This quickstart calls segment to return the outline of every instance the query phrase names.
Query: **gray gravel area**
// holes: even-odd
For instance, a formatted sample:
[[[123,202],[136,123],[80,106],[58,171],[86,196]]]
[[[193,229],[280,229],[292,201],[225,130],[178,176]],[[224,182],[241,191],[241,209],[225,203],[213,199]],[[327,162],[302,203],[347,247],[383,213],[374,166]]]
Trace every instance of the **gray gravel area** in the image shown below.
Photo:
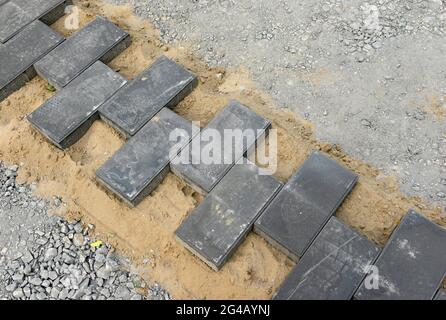
[[[90,246],[96,240],[89,237],[94,225],[84,225],[79,221],[69,222],[60,217],[48,214],[48,210],[53,207],[64,205],[62,199],[56,197],[51,201],[41,199],[32,194],[36,185],[19,185],[16,180],[18,165],[7,167],[0,160],[0,299],[38,300],[51,299],[82,299],[86,300],[131,299],[135,300],[152,299],[161,300],[170,299],[170,295],[158,284],[149,287],[143,279],[134,272],[128,271],[134,269],[129,260],[117,254],[110,245],[105,243],[99,247]]]
[[[338,144],[348,152],[379,168],[383,173],[397,176],[403,191],[410,195],[420,196],[446,206],[446,138],[445,125],[446,99],[446,0],[311,0],[289,1],[247,0],[106,0],[113,3],[132,3],[138,15],[148,18],[161,32],[162,40],[168,43],[187,43],[207,63],[231,68],[242,65],[250,70],[259,87],[269,92],[281,107],[288,108],[316,124],[316,137]]]

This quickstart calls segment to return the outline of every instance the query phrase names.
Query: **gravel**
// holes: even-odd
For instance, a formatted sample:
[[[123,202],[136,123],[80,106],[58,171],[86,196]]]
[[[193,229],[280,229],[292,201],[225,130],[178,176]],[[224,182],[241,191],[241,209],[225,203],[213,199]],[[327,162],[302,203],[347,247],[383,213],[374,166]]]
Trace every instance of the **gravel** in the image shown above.
[[[236,0],[106,0],[118,4],[131,3],[137,14],[150,20],[160,31],[161,38],[165,43],[178,44],[184,43],[208,64],[232,68],[242,65],[249,70],[258,86],[271,94],[279,106],[290,109],[316,124],[316,137],[339,145],[351,154],[377,167],[384,174],[397,176],[403,191],[410,195],[420,196],[446,206],[446,186],[443,182],[446,178],[446,139],[444,127],[446,108],[446,0],[304,0],[300,1]],[[411,152],[413,146],[417,150],[416,154]]]
[[[132,269],[131,262],[116,253],[110,245],[106,243],[97,248],[90,245],[94,240],[89,236],[94,226],[84,226],[81,221],[68,222],[62,218],[48,214],[49,209],[63,204],[60,198],[55,198],[52,202],[36,197],[33,192],[37,185],[21,185],[17,183],[16,178],[19,169],[18,165],[7,167],[0,160],[0,299],[36,300],[53,299],[79,299],[90,300],[121,299],[130,300],[157,299],[171,299],[170,295],[157,284],[149,287],[139,275],[128,271]]]

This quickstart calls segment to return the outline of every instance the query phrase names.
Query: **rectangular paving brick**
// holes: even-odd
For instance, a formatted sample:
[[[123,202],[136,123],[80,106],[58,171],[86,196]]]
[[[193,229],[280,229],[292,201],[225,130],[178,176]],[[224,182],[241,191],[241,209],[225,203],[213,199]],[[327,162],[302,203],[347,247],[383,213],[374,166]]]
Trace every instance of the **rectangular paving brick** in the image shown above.
[[[54,22],[64,14],[65,0],[11,0],[0,5],[0,42],[4,43],[20,32],[24,28],[35,20],[40,19],[45,23],[50,24]]]
[[[48,25],[52,24],[55,22],[65,14],[65,9],[67,5],[71,4],[71,0],[9,0],[16,4],[26,12],[30,16],[34,19],[38,19]]]
[[[435,298],[435,300],[446,300],[446,290],[440,289]]]
[[[411,209],[403,219],[393,233],[375,264],[379,272],[379,283],[377,289],[367,289],[364,282],[355,295],[355,299],[370,300],[432,300],[440,287],[446,274],[446,230]]]
[[[64,39],[61,35],[57,33],[40,21],[35,21],[27,26],[17,35],[5,44],[0,45],[0,101],[4,100],[8,95],[21,88],[25,83],[33,78],[36,74],[33,63],[42,57],[60,44]]]
[[[58,47],[35,64],[35,68],[38,74],[59,90],[63,88],[91,65],[98,60],[107,63],[124,50],[130,43],[130,38],[127,32],[126,32],[111,22],[102,17],[97,17],[96,19],[66,40],[63,44]]]
[[[99,118],[98,113],[98,108],[120,88],[126,83],[126,80],[101,62],[99,60],[63,89],[28,116],[28,119],[32,125],[54,144],[60,148],[66,148],[77,142],[88,129],[95,120]]]
[[[96,175],[99,181],[119,197],[131,205],[135,206],[154,190],[161,182],[169,171],[169,163],[171,159],[170,152],[177,142],[169,139],[170,134],[176,130],[183,130],[184,141],[179,143],[180,148],[186,145],[190,140],[193,134],[199,132],[199,128],[192,129],[192,123],[184,119],[166,107],[157,114],[134,136],[103,165],[97,170]]]
[[[206,137],[211,131],[215,130],[223,139],[225,130],[240,130],[246,132],[250,131],[253,134],[247,134],[244,139],[234,139],[233,148],[228,147],[224,148],[226,142],[221,141],[221,146],[223,150],[219,150],[221,153],[219,164],[208,164],[199,158],[204,147],[208,147],[209,142],[204,142],[200,144],[200,136],[196,136],[190,145],[192,147],[183,149],[189,153],[186,157],[187,162],[175,163],[170,164],[172,171],[191,185],[194,189],[203,194],[209,193],[219,182],[237,161],[250,149],[255,145],[256,140],[267,133],[271,123],[245,106],[233,100],[214,118],[202,132],[201,136]],[[201,145],[201,148],[193,148],[194,145]]]
[[[319,152],[314,152],[305,162],[298,172],[294,174],[279,194],[258,220],[255,225],[255,231],[295,261],[304,254],[306,250],[355,185],[358,178],[355,174]]]
[[[164,107],[173,107],[181,101],[184,97],[190,93],[197,84],[197,77],[189,71],[163,55],[152,64],[148,69],[143,72],[134,80],[116,94],[117,95],[101,108],[100,113],[102,118],[125,136],[128,137],[132,136],[139,130],[157,113]]]
[[[258,174],[258,169],[254,164],[246,163],[244,164],[236,164],[199,206],[181,225],[176,232],[176,237],[182,244],[216,271],[220,269],[241,243],[251,229],[254,222],[265,207],[281,188],[281,183],[271,176]]]
[[[10,1],[5,3],[1,4],[0,9],[0,42],[4,43],[15,35],[26,26],[34,20],[22,9],[16,4]]]
[[[274,299],[279,300],[350,300],[366,275],[368,266],[372,265],[381,250],[369,240],[360,235],[335,217],[332,217],[308,249],[277,292]]]

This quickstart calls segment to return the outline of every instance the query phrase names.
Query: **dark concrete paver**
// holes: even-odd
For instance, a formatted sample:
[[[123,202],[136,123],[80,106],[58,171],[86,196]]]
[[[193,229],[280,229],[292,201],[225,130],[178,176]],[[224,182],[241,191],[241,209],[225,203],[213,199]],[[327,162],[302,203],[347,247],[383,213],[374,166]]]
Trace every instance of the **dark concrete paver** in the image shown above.
[[[440,287],[446,274],[446,230],[411,209],[403,219],[393,233],[382,253],[378,258],[375,264],[379,272],[379,284],[377,289],[367,289],[364,282],[355,295],[355,299],[372,300],[376,299],[381,300],[432,300]]]
[[[197,77],[183,67],[163,55],[152,64],[148,69],[143,72],[134,80],[121,90],[107,103],[100,110],[101,117],[126,137],[134,136],[155,114],[165,107],[173,107],[192,91],[197,84]]]
[[[129,34],[111,22],[102,17],[97,17],[95,20],[73,35],[62,44],[35,64],[35,68],[38,74],[59,90],[64,87],[95,62],[99,60],[106,63],[115,57],[125,49],[130,43],[130,39]]]
[[[157,114],[134,136],[103,165],[97,170],[96,175],[99,181],[119,197],[131,205],[135,206],[154,190],[161,182],[169,171],[169,163],[172,157],[177,154],[179,150],[189,142],[194,133],[200,132],[196,126],[194,131],[191,123],[176,114],[168,108],[164,108]],[[182,141],[170,139],[170,136],[176,129],[180,135],[182,131]],[[171,155],[171,151],[175,145],[178,147],[177,151]]]
[[[357,233],[333,216],[311,245],[282,285],[275,296],[277,300],[350,300],[367,274],[367,269],[375,260],[380,252],[379,248],[370,241]]]
[[[77,142],[88,129],[95,120],[99,118],[98,113],[98,108],[118,90],[126,83],[126,80],[121,76],[102,63],[98,61],[90,67],[72,82],[28,116],[28,119],[34,127],[38,130],[54,144],[60,148],[66,148]]]
[[[282,185],[272,176],[258,175],[258,169],[254,164],[246,163],[244,164],[236,164],[200,205],[182,224],[176,232],[176,236],[182,244],[215,270],[219,270],[241,243],[251,229],[253,224],[263,209],[277,193]]]
[[[171,166],[174,173],[183,179],[199,192],[203,194],[209,193],[219,182],[231,168],[244,154],[248,150],[252,149],[258,139],[266,134],[271,124],[268,120],[257,114],[245,106],[233,100],[229,105],[224,108],[203,130],[200,136],[196,136],[191,143],[189,148],[184,149],[185,154],[182,158],[186,161],[177,162],[173,162]],[[219,155],[214,163],[207,163],[208,160],[204,161],[202,155],[209,154],[203,151],[205,148]],[[230,141],[227,139],[223,140],[225,130],[236,130],[232,132],[249,133],[245,135],[239,135]],[[218,133],[222,139],[215,138],[213,133]],[[202,140],[208,140],[209,137],[209,141],[199,141]],[[198,144],[198,148],[193,147]]]
[[[298,172],[294,174],[280,193],[257,221],[255,225],[255,231],[281,250],[294,260],[302,256],[311,243],[338,208],[357,182],[358,176],[319,152],[314,152],[305,162]]]

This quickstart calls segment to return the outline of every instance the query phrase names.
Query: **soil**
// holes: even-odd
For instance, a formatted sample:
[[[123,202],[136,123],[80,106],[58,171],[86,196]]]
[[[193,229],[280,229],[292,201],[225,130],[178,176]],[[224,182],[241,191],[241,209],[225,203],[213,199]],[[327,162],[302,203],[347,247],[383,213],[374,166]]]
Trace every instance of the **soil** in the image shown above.
[[[66,217],[81,218],[87,223],[93,223],[99,236],[133,259],[143,277],[162,284],[175,298],[196,299],[269,299],[295,264],[255,234],[250,235],[220,272],[213,271],[174,240],[174,231],[203,199],[179,179],[170,173],[157,190],[133,210],[98,185],[94,172],[126,142],[118,133],[101,121],[97,121],[83,138],[71,148],[62,151],[51,145],[38,133],[31,128],[25,117],[53,94],[43,79],[37,77],[0,104],[0,159],[10,163],[20,163],[19,182],[38,182],[38,194],[46,197],[61,196],[65,204],[55,213]],[[242,69],[230,70],[209,67],[196,58],[189,47],[168,47],[160,42],[158,32],[146,21],[134,16],[131,7],[112,5],[91,1],[73,1],[80,9],[82,27],[99,14],[111,20],[131,34],[133,41],[132,45],[109,65],[130,80],[146,68],[159,56],[165,54],[199,75],[200,82],[196,90],[173,110],[190,120],[200,121],[203,126],[232,99],[238,100],[272,121],[278,132],[279,158],[277,177],[283,181],[287,180],[313,150],[322,150],[360,176],[359,183],[337,213],[338,217],[379,245],[384,244],[399,221],[409,208],[415,209],[442,226],[446,226],[446,217],[441,208],[426,204],[422,199],[406,197],[399,189],[396,179],[383,175],[375,168],[346,154],[338,146],[319,141],[313,136],[313,125],[287,110],[277,108],[270,96],[255,87],[248,72]],[[64,18],[51,27],[67,36],[73,31],[64,29]],[[320,81],[318,76],[312,81]]]

